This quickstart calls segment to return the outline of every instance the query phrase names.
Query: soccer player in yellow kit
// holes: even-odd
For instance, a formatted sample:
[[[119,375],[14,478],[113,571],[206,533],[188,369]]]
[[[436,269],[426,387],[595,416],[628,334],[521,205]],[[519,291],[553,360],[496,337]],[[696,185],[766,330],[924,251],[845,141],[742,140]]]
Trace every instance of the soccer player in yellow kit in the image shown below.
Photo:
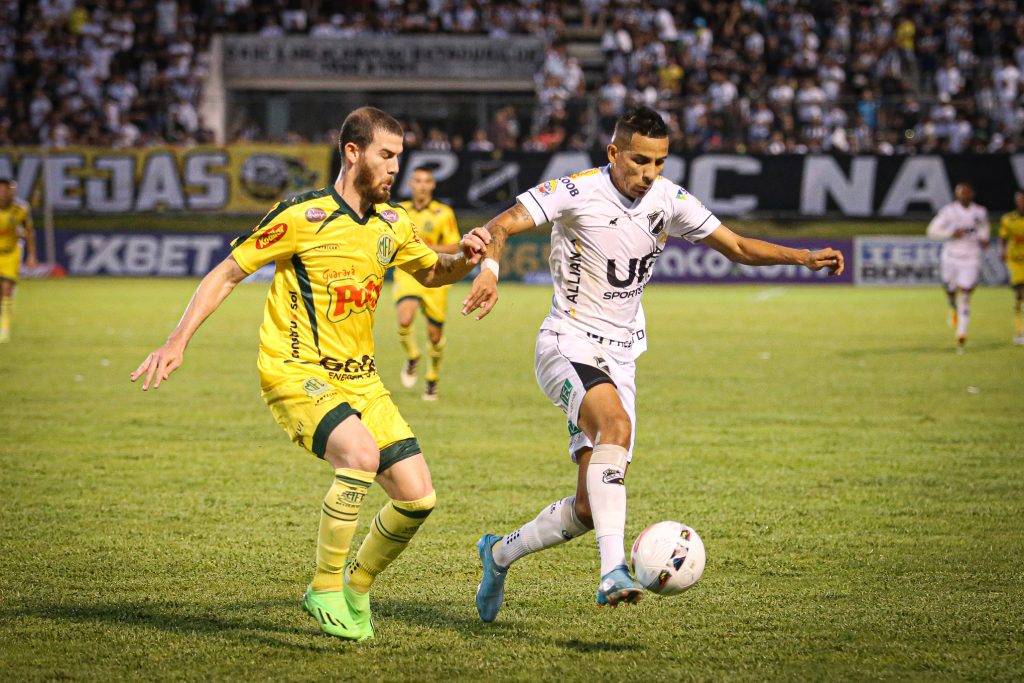
[[[447,340],[443,334],[449,286],[431,289],[423,286],[412,275],[400,270],[394,270],[393,298],[396,304],[398,330],[400,341],[406,354],[406,361],[401,374],[402,385],[408,388],[415,384],[420,355],[413,324],[417,308],[421,308],[427,321],[427,330],[429,343],[428,366],[425,376],[424,400],[437,400],[439,373]],[[413,170],[409,184],[412,199],[402,203],[426,244],[439,253],[457,254],[460,235],[455,215],[451,208],[432,199],[436,183],[430,167],[419,167]]]
[[[1015,293],[1015,335],[1013,340],[1015,345],[1024,345],[1024,191],[1017,191],[1014,195],[1015,210],[1004,214],[1001,220],[999,234],[1001,255],[1007,266],[1009,272],[1010,284]]]
[[[234,240],[232,253],[203,279],[178,325],[165,344],[150,354],[131,376],[132,382],[145,375],[142,389],[156,388],[182,363],[184,351],[192,335],[241,280],[267,262],[277,263],[260,332],[258,366],[263,397],[275,418],[295,443],[328,462],[334,469],[334,480],[322,503],[314,576],[302,603],[327,634],[358,641],[373,637],[368,592],[376,577],[401,553],[436,504],[430,473],[414,435],[383,386],[374,360],[373,319],[386,269],[395,266],[413,274],[424,286],[439,287],[460,280],[470,271],[489,241],[487,230],[476,229],[462,238],[459,255],[438,254],[424,244],[404,209],[388,201],[403,147],[403,129],[393,117],[377,109],[365,107],[353,111],[342,124],[339,145],[344,167],[334,185],[277,203],[253,231]],[[354,558],[348,558],[361,504],[371,483],[377,480],[391,500],[378,512]]]
[[[18,280],[22,253],[19,244],[19,238],[24,237],[27,250],[26,265],[33,268],[37,262],[36,246],[29,204],[15,197],[16,184],[10,177],[0,177],[0,343],[10,342],[10,331],[13,314],[13,296]]]

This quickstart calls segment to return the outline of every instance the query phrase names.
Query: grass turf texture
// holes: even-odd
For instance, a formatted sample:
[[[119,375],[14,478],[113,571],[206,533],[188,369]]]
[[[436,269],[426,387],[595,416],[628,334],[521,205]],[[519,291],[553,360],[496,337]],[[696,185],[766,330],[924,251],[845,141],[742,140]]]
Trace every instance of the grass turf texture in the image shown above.
[[[496,312],[480,323],[453,315],[439,403],[427,404],[397,382],[400,360],[387,291],[377,314],[378,367],[428,453],[440,506],[405,555],[384,575],[373,592],[378,638],[364,645],[323,637],[298,603],[312,570],[319,504],[330,481],[330,468],[289,443],[259,398],[254,356],[265,285],[242,285],[194,338],[183,367],[155,394],[128,383],[128,374],[169,331],[196,283],[172,280],[25,281],[19,290],[13,343],[0,347],[0,469],[0,678],[11,680],[423,680],[462,679],[519,680],[1019,680],[1024,676],[1022,427],[1024,349],[1011,347],[1010,293],[1000,288],[977,292],[969,352],[954,356],[943,294],[936,289],[860,289],[654,286],[646,293],[651,349],[640,361],[637,457],[629,477],[629,539],[651,522],[675,518],[698,529],[710,557],[703,580],[687,594],[614,611],[596,609],[597,557],[592,536],[523,560],[510,573],[507,604],[495,624],[479,624],[472,602],[479,571],[473,546],[482,531],[506,532],[570,490],[576,474],[566,455],[566,423],[535,386],[532,370],[533,337],[548,304],[548,289],[506,286]],[[357,541],[384,498],[376,486],[366,500]],[[467,289],[453,289],[451,310]]]

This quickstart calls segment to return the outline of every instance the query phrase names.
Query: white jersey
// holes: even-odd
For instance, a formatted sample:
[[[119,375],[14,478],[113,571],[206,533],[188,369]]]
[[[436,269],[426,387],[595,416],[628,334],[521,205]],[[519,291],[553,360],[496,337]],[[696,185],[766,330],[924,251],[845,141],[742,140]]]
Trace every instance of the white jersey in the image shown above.
[[[928,237],[945,241],[942,252],[942,257],[958,260],[979,260],[981,255],[982,243],[987,243],[990,238],[990,226],[986,209],[978,204],[972,203],[967,207],[956,201],[942,207],[929,224],[927,230]],[[957,229],[964,230],[962,236],[954,238],[953,234]]]
[[[692,242],[703,239],[720,225],[720,221],[699,201],[679,186],[660,176],[641,199],[633,200],[621,194],[613,185],[609,175],[609,165],[546,182],[519,195],[517,199],[528,211],[537,225],[553,222],[549,265],[554,287],[551,309],[541,328],[561,333],[584,336],[606,346],[617,355],[637,358],[646,348],[645,321],[640,297],[653,272],[654,264],[669,236],[683,237]]]

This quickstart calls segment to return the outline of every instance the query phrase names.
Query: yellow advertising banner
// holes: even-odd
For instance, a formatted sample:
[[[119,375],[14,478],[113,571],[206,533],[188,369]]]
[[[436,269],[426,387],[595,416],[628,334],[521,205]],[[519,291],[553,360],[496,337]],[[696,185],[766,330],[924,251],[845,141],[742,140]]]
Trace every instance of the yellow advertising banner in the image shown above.
[[[21,148],[0,150],[0,174],[14,178],[18,184],[18,196],[28,200],[36,207],[43,207],[44,195],[56,213],[103,213],[220,211],[234,213],[264,213],[277,200],[328,185],[333,149],[325,145],[289,145],[239,144],[224,146],[199,146],[187,148],[159,147],[140,149],[71,148],[56,150]]]

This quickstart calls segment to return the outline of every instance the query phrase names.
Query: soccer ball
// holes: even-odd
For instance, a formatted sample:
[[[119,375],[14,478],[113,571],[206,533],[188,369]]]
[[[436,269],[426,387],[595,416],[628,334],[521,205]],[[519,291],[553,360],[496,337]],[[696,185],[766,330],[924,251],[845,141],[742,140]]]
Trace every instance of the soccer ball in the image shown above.
[[[637,581],[647,589],[659,595],[676,595],[693,586],[701,577],[705,566],[706,556],[704,544],[695,530],[679,522],[663,521],[649,526],[636,538],[631,551],[631,569]]]

